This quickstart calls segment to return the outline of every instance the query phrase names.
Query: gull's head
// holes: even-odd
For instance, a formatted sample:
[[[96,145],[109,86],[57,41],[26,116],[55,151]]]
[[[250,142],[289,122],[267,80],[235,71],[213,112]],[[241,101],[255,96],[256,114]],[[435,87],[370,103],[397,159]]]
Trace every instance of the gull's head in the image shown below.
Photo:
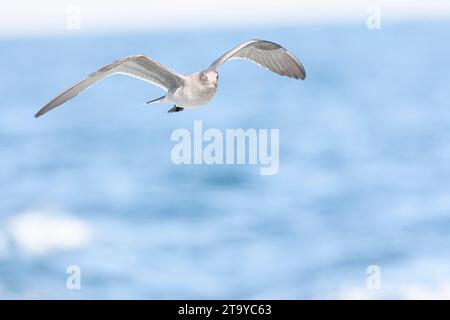
[[[216,71],[212,70],[206,70],[199,73],[199,75],[200,83],[205,86],[208,87],[213,88],[217,88],[218,78],[218,74]]]

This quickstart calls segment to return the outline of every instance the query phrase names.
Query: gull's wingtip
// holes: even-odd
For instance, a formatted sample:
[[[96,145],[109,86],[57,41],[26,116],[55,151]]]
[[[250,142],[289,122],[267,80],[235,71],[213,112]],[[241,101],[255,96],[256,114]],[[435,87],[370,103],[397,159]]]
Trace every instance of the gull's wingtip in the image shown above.
[[[36,119],[40,117],[47,112],[45,111],[47,110],[43,110],[46,108],[43,108],[37,112],[34,116],[35,120]]]
[[[298,78],[296,79],[305,80],[306,78],[306,72],[303,66],[303,65],[300,64],[300,71],[298,75]]]

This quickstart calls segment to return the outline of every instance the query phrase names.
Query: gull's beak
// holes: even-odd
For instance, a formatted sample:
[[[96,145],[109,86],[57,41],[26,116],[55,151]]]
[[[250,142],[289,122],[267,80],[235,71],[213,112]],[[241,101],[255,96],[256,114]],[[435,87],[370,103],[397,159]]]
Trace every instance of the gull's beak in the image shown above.
[[[217,81],[213,80],[211,83],[216,89],[217,87]]]

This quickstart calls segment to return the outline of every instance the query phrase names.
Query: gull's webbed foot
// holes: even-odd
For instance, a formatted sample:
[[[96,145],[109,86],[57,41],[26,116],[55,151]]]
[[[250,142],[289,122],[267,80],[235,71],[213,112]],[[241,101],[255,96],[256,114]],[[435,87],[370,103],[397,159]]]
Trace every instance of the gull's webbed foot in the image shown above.
[[[183,107],[179,107],[175,105],[174,104],[173,109],[172,107],[169,111],[168,109],[168,113],[179,112],[184,110],[184,108]]]

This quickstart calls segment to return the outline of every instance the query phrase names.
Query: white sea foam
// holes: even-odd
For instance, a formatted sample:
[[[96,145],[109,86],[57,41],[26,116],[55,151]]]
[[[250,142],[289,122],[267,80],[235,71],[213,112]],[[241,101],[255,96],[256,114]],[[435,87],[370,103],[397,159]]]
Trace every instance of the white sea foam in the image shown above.
[[[27,254],[36,255],[43,255],[58,250],[68,250],[80,248],[88,244],[91,237],[91,230],[87,223],[75,217],[43,211],[28,211],[18,215],[12,219],[9,225],[9,230],[13,243],[21,250]]]

